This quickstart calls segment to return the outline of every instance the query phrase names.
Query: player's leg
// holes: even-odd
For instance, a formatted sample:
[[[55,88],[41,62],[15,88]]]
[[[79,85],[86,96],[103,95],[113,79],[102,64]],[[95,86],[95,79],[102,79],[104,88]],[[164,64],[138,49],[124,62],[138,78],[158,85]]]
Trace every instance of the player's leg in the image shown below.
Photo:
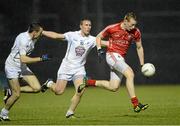
[[[90,86],[94,85],[95,86],[104,88],[111,91],[115,92],[119,89],[120,83],[122,79],[123,75],[122,77],[122,74],[119,74],[116,70],[116,72],[113,70],[111,70],[110,75],[110,81],[104,80],[91,80],[93,79],[87,80],[88,85],[92,85]]]
[[[121,75],[119,74],[120,72],[115,70],[114,68],[113,70],[113,67],[117,60],[115,56],[111,53],[107,53],[106,56],[106,60],[111,69],[110,78],[111,78],[110,81],[102,80],[93,80],[91,79],[87,80],[88,86],[95,86],[102,87],[111,91],[117,91],[119,87],[121,79],[122,79],[122,73]],[[120,59],[123,60],[123,58]],[[118,56],[117,58],[119,58]]]
[[[74,77],[73,81],[74,79],[75,93],[73,97],[72,97],[70,106],[66,114],[66,118],[70,118],[71,116],[73,119],[74,115],[73,117],[75,110],[80,102],[80,101],[85,89],[85,84],[86,86],[84,79],[84,75],[77,75],[79,76],[74,76]]]
[[[67,80],[59,79],[58,79],[55,84],[52,80],[53,79],[48,79],[41,87],[41,91],[44,92],[48,89],[49,89],[57,95],[59,95],[63,94],[67,85],[68,80],[67,82]]]
[[[9,111],[13,105],[18,99],[20,96],[20,87],[18,79],[9,79],[9,82],[12,93],[12,95],[8,98],[6,103],[4,107],[1,111],[0,117],[2,118],[0,119],[7,121],[5,120],[9,120],[8,115]]]
[[[6,103],[8,99],[12,94],[12,92],[9,86],[7,89],[4,89],[4,96],[3,100],[5,104],[6,104]]]
[[[40,91],[41,88],[40,83],[36,76],[34,75],[25,75],[24,77],[23,75],[23,80],[24,80],[29,84],[26,86],[22,86],[21,88],[21,92],[35,93]]]
[[[141,112],[139,111],[144,110],[149,107],[148,106],[147,104],[143,105],[144,104],[139,103],[139,101],[135,93],[134,82],[134,73],[130,66],[125,63],[125,61],[120,60],[116,62],[113,68],[122,73],[126,78],[126,87],[129,95],[131,99],[131,101],[134,107],[134,111],[137,112]]]
[[[134,84],[134,74],[133,70],[129,67],[127,67],[123,72],[123,74],[126,78],[126,87],[128,91],[128,93],[131,98],[136,97],[135,93]]]
[[[48,89],[49,89],[57,95],[59,95],[63,94],[67,85],[67,83],[69,79],[71,76],[63,74],[59,74],[61,75],[58,75],[58,78],[55,84],[52,80],[53,79],[48,79],[41,87],[41,91],[44,92]]]
[[[29,85],[23,86],[21,88],[21,92],[33,93],[38,92],[39,92],[41,88],[40,84],[38,80],[32,71],[25,65],[21,67],[21,73],[20,74],[22,78],[22,80],[23,80]]]
[[[125,62],[123,57],[120,55],[116,53],[108,53],[106,56],[107,62],[111,68],[112,68],[120,73],[122,73],[126,78],[126,85],[130,98],[133,99],[131,98],[136,98],[135,92],[134,89],[134,74],[132,70],[129,65]],[[137,103],[133,103],[134,105]],[[138,104],[138,99],[137,102]]]
[[[3,72],[0,72],[0,76],[1,80],[2,84],[1,82],[2,86],[2,87],[4,91],[4,97],[3,100],[5,104],[7,100],[11,95],[12,94],[9,84],[5,75]]]
[[[62,64],[61,64],[59,69],[57,73],[57,80],[55,84],[52,79],[48,79],[41,87],[41,91],[44,92],[49,88],[50,90],[51,88],[51,91],[55,92],[56,95],[60,95],[64,93],[62,92],[64,92],[67,85],[67,82],[71,80],[72,79],[72,75],[70,74],[70,70],[66,68],[67,63],[62,62]]]
[[[58,79],[56,83],[51,85],[50,88],[53,92],[55,92],[56,95],[60,95],[63,94],[66,88],[67,84],[68,81],[66,80]]]

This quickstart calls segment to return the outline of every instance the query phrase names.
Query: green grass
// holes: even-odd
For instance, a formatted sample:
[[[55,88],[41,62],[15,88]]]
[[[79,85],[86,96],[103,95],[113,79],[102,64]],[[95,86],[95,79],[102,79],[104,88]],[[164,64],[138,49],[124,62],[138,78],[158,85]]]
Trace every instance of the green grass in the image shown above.
[[[72,97],[74,92],[74,88],[67,88],[66,92],[61,96],[56,96],[49,91],[45,93],[31,94],[21,94],[21,98],[19,100],[12,109],[9,115],[12,121],[8,122],[0,122],[0,125],[10,125],[14,124],[19,125],[31,125],[35,124],[48,125],[112,125],[155,125],[180,125],[180,86],[176,85],[169,86],[167,85],[156,86],[155,84],[150,86],[136,86],[136,93],[142,103],[147,103],[151,106],[147,110],[139,113],[134,113],[128,96],[125,87],[121,87],[118,92],[110,92],[103,89],[97,88],[87,88],[82,100],[77,109],[76,114],[81,118],[75,119],[65,119],[65,113],[69,106],[71,97]],[[2,91],[0,97],[2,100],[3,96]],[[3,103],[1,101],[0,106],[3,107]]]

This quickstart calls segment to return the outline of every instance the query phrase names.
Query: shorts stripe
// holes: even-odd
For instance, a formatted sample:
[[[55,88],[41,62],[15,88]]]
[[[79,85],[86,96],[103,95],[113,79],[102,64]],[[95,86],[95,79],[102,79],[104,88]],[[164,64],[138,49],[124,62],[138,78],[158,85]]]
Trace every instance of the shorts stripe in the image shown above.
[[[114,61],[116,64],[117,60],[115,56],[114,56],[112,52],[109,52],[109,53],[111,57]]]

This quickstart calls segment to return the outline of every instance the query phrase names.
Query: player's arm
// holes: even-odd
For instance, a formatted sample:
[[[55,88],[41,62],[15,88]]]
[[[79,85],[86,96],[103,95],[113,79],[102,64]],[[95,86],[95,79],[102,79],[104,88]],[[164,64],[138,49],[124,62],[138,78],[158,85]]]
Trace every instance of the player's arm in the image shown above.
[[[109,46],[109,41],[101,40],[101,45],[102,47],[106,47]]]
[[[26,55],[22,54],[24,55],[20,55],[20,61],[23,63],[27,64],[34,63],[42,61],[46,61],[51,60],[52,56],[51,58],[48,54],[45,54],[40,57],[30,57]]]
[[[101,48],[102,44],[102,39],[103,39],[102,32],[98,34],[96,38],[96,43],[97,51],[99,59],[99,63],[100,62],[103,60],[103,56],[105,53],[105,51]],[[106,41],[103,41],[104,44],[106,45],[104,42]]]
[[[42,34],[43,35],[49,38],[54,39],[64,40],[65,38],[66,37],[62,34],[51,31],[43,31]]]
[[[23,63],[29,64],[27,63],[33,63],[37,62],[42,61],[42,58],[40,57],[34,57],[34,58],[24,55],[20,55],[20,61]]]
[[[96,37],[96,42],[97,50],[101,49],[103,36],[102,37],[102,32],[100,32]],[[103,43],[105,44],[104,41]]]
[[[141,67],[142,66],[144,65],[144,51],[141,39],[139,39],[136,43],[136,48],[139,59]]]

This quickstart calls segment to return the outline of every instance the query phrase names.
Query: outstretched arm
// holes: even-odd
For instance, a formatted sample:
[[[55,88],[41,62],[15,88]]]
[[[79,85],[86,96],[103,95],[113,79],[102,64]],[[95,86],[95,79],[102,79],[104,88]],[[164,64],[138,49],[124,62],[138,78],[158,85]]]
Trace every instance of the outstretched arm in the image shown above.
[[[136,47],[138,48],[136,48],[139,59],[141,67],[143,64],[144,66],[144,49],[143,48],[141,39],[137,42],[136,43]]]
[[[41,58],[40,57],[36,57],[32,58],[28,56],[24,55],[21,55],[20,58],[21,62],[24,63],[33,63],[41,61]]]
[[[43,35],[49,38],[53,39],[57,39],[64,40],[65,38],[66,37],[62,34],[51,31],[43,31],[42,34]]]
[[[48,54],[45,54],[40,57],[30,57],[26,55],[20,55],[20,61],[23,63],[27,64],[34,63],[42,61],[46,61],[51,60],[52,56],[51,58]]]

